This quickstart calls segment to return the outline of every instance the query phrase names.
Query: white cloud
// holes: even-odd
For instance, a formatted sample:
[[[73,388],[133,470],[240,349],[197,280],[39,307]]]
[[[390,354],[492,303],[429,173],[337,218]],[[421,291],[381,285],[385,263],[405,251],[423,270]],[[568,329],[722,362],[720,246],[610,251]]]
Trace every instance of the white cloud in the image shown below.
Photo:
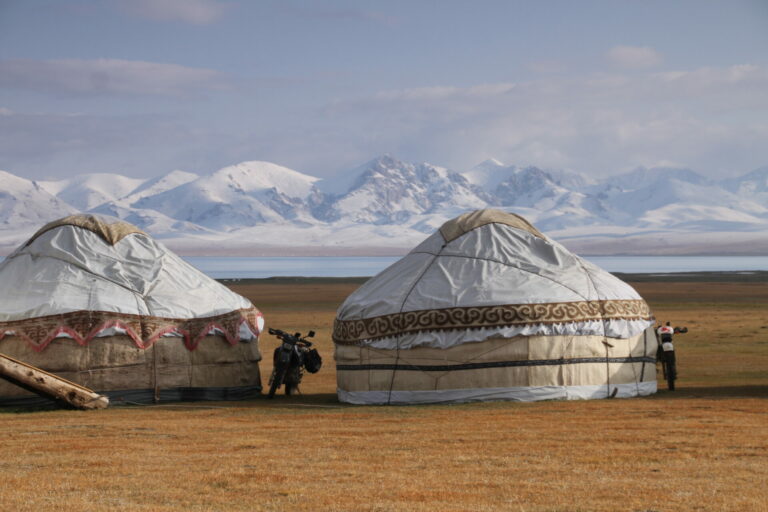
[[[622,46],[617,46],[610,49],[607,55],[609,60],[615,65],[621,68],[628,69],[645,69],[657,66],[663,61],[662,56],[657,51],[650,47]]]
[[[13,111],[9,109],[4,107],[0,107],[0,116],[9,116],[13,115]]]
[[[387,150],[405,159],[433,161],[460,170],[469,168],[490,155],[509,163],[571,168],[603,175],[640,165],[650,166],[661,161],[680,162],[706,174],[744,172],[768,163],[768,149],[762,139],[768,131],[768,69],[753,65],[702,69],[670,73],[594,74],[568,78],[555,76],[529,82],[490,84],[467,87],[429,87],[381,92],[373,96],[331,104],[309,129],[326,135],[325,146],[373,154]],[[310,149],[293,147],[292,151],[312,153]]]
[[[124,0],[119,3],[125,11],[140,17],[156,21],[175,21],[198,25],[210,24],[220,19],[227,9],[227,5],[213,0]]]
[[[13,116],[0,116],[0,168],[21,176],[39,178],[98,172],[114,172],[137,176],[155,176],[172,169],[183,167],[187,170],[210,170],[217,167],[206,165],[211,157],[211,147],[221,147],[221,136],[197,131],[187,121],[178,116],[137,114],[133,115],[102,115],[41,113],[33,114],[16,112]]]
[[[206,90],[213,90],[225,88],[226,84],[221,74],[214,70],[188,67],[172,64],[112,59],[84,60],[73,59],[40,61],[36,60],[21,59],[0,61],[0,88],[13,88],[58,93],[91,94],[112,94],[182,96]]]
[[[313,174],[323,175],[354,166],[386,151],[409,161],[426,161],[463,171],[492,156],[510,164],[573,169],[596,175],[606,175],[637,166],[650,166],[670,161],[714,177],[740,174],[768,164],[768,67],[750,65],[667,72],[640,71],[569,76],[553,75],[527,82],[478,84],[470,87],[440,86],[391,90],[332,103],[322,109],[283,110],[256,123],[239,114],[224,127],[210,123],[196,125],[181,112],[176,120],[154,116],[112,118],[88,116],[32,116],[14,110],[13,115],[0,115],[0,167],[13,172],[57,173],[57,169],[76,169],[80,172],[143,172],[146,176],[173,167],[202,173],[229,163],[254,158],[269,160]],[[151,87],[139,79],[130,90],[174,92],[184,86],[169,78],[166,85]],[[60,90],[94,90],[45,75]],[[220,77],[204,75],[198,88],[220,86]],[[0,71],[0,86],[11,76],[20,77]]]

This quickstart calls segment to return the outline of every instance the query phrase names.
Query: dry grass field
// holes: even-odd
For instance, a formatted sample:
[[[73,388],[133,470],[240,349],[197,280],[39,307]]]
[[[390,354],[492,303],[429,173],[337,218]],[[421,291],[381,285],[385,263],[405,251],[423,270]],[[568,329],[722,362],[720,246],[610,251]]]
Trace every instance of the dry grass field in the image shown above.
[[[587,401],[522,403],[502,402],[446,406],[360,407],[337,403],[330,331],[336,307],[358,284],[344,281],[235,283],[230,285],[262,309],[270,326],[293,331],[315,329],[325,368],[305,378],[300,396],[232,403],[196,403],[122,407],[93,412],[68,411],[0,412],[3,440],[0,449],[0,510],[30,511],[113,510],[179,511],[275,510],[402,511],[768,511],[768,282],[720,282],[631,282],[651,305],[658,319],[689,327],[690,332],[677,338],[680,379],[675,393],[664,390],[648,398]],[[266,335],[261,340],[262,352],[269,355],[277,340]],[[270,372],[269,357],[264,357],[263,374]]]

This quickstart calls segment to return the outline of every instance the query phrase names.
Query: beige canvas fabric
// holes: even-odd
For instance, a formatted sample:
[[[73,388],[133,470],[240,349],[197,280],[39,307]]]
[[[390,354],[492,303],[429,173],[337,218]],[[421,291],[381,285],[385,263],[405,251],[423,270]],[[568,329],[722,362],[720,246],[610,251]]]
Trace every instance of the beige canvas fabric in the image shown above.
[[[614,386],[656,381],[656,376],[653,356],[657,348],[652,329],[630,339],[614,339],[596,336],[522,336],[511,339],[494,338],[483,342],[469,343],[445,349],[422,347],[398,351],[346,345],[335,345],[338,387],[348,392],[426,391],[437,392],[455,390],[474,389],[480,397],[484,389],[539,387],[569,387],[592,386],[605,387],[604,394],[609,394]]]
[[[82,228],[91,231],[99,236],[110,245],[114,245],[128,235],[133,233],[146,234],[131,224],[115,219],[110,219],[106,217],[83,214],[76,214],[48,223],[40,229],[26,242],[25,246],[30,244],[41,235],[55,228],[68,225]]]
[[[260,386],[260,376],[258,364],[261,358],[257,342],[231,344],[221,336],[205,336],[193,352],[187,349],[182,338],[173,337],[163,338],[148,348],[139,348],[128,336],[113,336],[96,338],[85,346],[80,346],[73,339],[57,338],[42,352],[36,351],[23,339],[13,336],[0,339],[0,352],[98,392],[110,392],[124,390],[183,388],[194,388]],[[32,394],[0,378],[0,398],[10,398],[32,396]]]
[[[546,237],[524,218],[518,215],[497,210],[491,209],[485,209],[466,213],[460,216],[446,222],[439,230],[446,242],[449,242],[472,230],[487,224],[494,223],[504,224],[519,229],[526,231],[540,238],[545,239]]]

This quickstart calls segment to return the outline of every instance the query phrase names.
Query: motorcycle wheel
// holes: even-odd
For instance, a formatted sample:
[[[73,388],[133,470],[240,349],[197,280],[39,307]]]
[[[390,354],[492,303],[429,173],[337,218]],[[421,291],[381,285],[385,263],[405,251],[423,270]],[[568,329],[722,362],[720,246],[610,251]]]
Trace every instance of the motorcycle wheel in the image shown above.
[[[285,368],[275,368],[272,373],[270,381],[270,387],[268,395],[269,399],[273,398],[277,390],[281,385],[285,375]]]
[[[285,395],[290,396],[294,390],[297,390],[301,379],[300,371],[299,367],[294,365],[293,367],[289,368],[287,373],[285,377]]]
[[[665,365],[665,375],[667,382],[669,391],[675,391],[676,369],[676,364],[674,356],[674,352],[670,354],[667,354]]]

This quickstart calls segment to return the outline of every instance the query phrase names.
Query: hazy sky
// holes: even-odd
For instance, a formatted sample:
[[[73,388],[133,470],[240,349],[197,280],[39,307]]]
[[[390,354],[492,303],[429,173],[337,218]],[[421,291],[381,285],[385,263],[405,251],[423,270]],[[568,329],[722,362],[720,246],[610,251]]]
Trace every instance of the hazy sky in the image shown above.
[[[426,161],[462,172],[491,157],[511,164],[571,169],[601,177],[641,166],[666,165],[685,166],[712,177],[736,176],[768,164],[768,0],[621,1],[409,0],[356,1],[180,0],[0,0],[0,169],[33,179],[64,177],[82,173],[111,172],[146,178],[179,169],[204,174],[244,160],[267,160],[318,176],[329,176],[386,153],[407,161]]]

